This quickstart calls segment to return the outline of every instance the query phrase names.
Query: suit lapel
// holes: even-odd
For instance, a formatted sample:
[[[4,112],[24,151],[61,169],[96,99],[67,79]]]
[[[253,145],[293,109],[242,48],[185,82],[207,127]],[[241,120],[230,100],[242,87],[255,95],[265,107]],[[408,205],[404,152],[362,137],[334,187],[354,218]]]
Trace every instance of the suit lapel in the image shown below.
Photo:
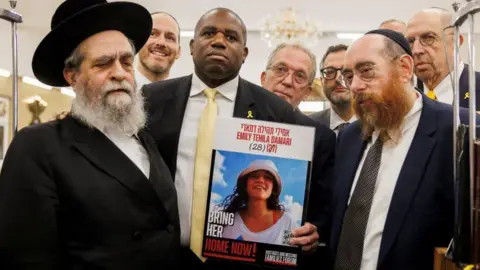
[[[82,123],[69,115],[65,120],[71,133],[75,137],[71,145],[96,167],[116,180],[123,186],[131,191],[147,202],[155,206],[159,205],[158,199],[151,185],[146,177],[137,167],[115,144],[102,133],[96,129],[92,129],[87,127]]]
[[[160,100],[155,100],[151,106],[156,106],[155,113],[151,117],[149,126],[156,127],[154,131],[151,127],[149,131],[155,139],[160,138],[161,143],[156,143],[161,153],[168,153],[168,155],[163,155],[163,157],[168,166],[173,177],[175,176],[178,150],[179,139],[191,86],[192,75],[185,77],[173,90],[167,89],[166,90],[170,91],[168,95],[162,96]]]
[[[241,118],[260,119],[264,119],[260,113],[256,108],[254,99],[251,91],[247,83],[241,78],[239,78],[239,82],[238,89],[235,101],[234,110],[233,116],[236,117]]]
[[[338,144],[346,146],[337,150],[338,156],[335,163],[335,173],[337,176],[335,179],[335,184],[334,195],[336,195],[335,205],[336,211],[335,211],[334,229],[337,230],[331,233],[334,238],[332,242],[332,247],[336,247],[341,230],[345,213],[348,206],[348,202],[352,186],[359,163],[361,159],[367,143],[362,138],[360,125],[357,123],[355,133],[350,134],[348,138],[343,137],[344,143],[340,143]]]
[[[324,122],[328,124],[326,124],[328,128],[329,126],[330,128],[330,118],[332,108],[331,110],[331,108],[327,110],[323,116],[324,118]]]
[[[352,140],[348,140],[348,153],[346,159],[340,162],[344,164],[337,167],[340,168],[340,175],[343,175],[337,179],[339,187],[338,194],[339,202],[342,202],[342,214],[344,213],[348,204],[348,200],[350,196],[351,189],[359,163],[363,155],[363,153],[367,144],[364,140],[361,139],[361,135],[359,132],[358,136],[351,136],[354,138]]]
[[[164,163],[156,148],[156,146],[153,140],[143,131],[138,134],[139,138],[146,150],[149,156],[150,166],[150,175],[149,179],[158,197],[162,203],[164,209],[168,214],[171,221],[174,222],[177,220],[176,210],[177,212],[176,196],[172,195],[175,191],[174,187],[171,183],[171,179],[168,168]]]
[[[379,261],[378,265],[380,265],[395,241],[398,232],[401,227],[410,208],[411,203],[421,182],[432,151],[435,145],[436,140],[433,136],[437,128],[436,124],[437,120],[436,112],[434,106],[433,101],[423,95],[423,105],[422,114],[414,137],[399,175],[392,198],[383,233],[379,257]]]

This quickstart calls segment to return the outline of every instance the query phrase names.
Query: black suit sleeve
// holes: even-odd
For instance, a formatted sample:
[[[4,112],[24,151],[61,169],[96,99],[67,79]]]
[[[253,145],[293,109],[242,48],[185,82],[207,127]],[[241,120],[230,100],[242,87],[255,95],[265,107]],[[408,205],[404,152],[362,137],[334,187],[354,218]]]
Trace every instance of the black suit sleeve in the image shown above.
[[[58,242],[56,219],[56,212],[59,206],[59,200],[57,196],[54,180],[48,166],[49,158],[46,153],[49,141],[56,138],[42,134],[41,130],[26,128],[18,133],[11,143],[5,158],[0,176],[0,269],[40,269],[51,270],[60,269],[60,252]]]

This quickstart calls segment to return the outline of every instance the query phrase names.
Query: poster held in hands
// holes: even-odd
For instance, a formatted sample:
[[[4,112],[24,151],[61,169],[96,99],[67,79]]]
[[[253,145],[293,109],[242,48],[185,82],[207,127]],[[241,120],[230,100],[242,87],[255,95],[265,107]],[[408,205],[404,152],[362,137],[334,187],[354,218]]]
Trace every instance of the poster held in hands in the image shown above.
[[[261,265],[270,265],[297,266],[298,258],[301,248],[290,244],[292,230],[303,225],[305,221],[314,144],[315,129],[311,127],[237,118],[218,118],[216,124],[211,170],[202,255],[208,258],[255,263]]]

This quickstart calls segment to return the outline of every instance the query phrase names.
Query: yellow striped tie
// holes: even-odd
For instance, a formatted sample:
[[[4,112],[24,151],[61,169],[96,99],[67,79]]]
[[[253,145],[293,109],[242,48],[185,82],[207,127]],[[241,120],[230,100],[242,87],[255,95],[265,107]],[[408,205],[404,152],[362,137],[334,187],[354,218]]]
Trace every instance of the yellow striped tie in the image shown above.
[[[216,89],[206,88],[203,93],[207,96],[208,101],[200,119],[196,148],[194,172],[193,197],[192,206],[192,219],[190,241],[190,249],[203,261],[207,260],[201,254],[202,249],[205,220],[210,171],[214,132],[217,113],[217,105],[215,102]]]
[[[434,91],[435,90],[428,90],[426,94],[427,96],[428,97],[433,100],[438,100],[436,95]]]

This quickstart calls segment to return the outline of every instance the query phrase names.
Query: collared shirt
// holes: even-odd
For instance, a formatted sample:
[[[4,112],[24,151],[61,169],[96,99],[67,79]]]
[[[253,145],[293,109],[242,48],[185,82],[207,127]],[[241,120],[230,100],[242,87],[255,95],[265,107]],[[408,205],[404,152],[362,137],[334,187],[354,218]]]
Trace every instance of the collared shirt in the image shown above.
[[[454,95],[453,90],[451,77],[452,79],[454,75],[452,70],[452,72],[445,77],[437,86],[433,89],[438,100],[438,101],[452,105],[453,103],[453,99]],[[465,65],[462,61],[459,64],[459,78],[464,69]],[[427,93],[429,90],[425,84],[424,82],[424,93]],[[461,100],[464,97],[460,97]]]
[[[361,270],[366,270],[377,269],[377,265],[382,237],[386,220],[394,190],[402,167],[412,142],[419,123],[423,105],[422,95],[419,95],[409,113],[405,116],[404,123],[401,128],[401,138],[395,145],[387,143],[383,145],[382,155],[370,212],[365,233],[363,254]],[[372,139],[368,144],[358,167],[350,193],[350,199],[356,186],[364,161],[369,150],[378,137],[378,132],[373,132]]]
[[[192,83],[181,130],[179,140],[175,181],[175,186],[177,191],[181,233],[181,242],[182,246],[189,246],[190,241],[191,219],[191,215],[193,192],[194,165],[196,149],[196,143],[200,118],[207,103],[207,98],[203,93],[204,89],[208,88],[206,84],[199,79],[194,72],[192,79]],[[218,116],[232,117],[233,115],[235,101],[239,80],[238,76],[231,80],[216,88],[217,92],[215,100],[218,105]]]
[[[149,156],[142,144],[140,143],[139,139],[134,136],[129,137],[125,135],[123,135],[100,130],[101,132],[117,146],[137,167],[146,177],[148,180],[150,176],[150,165]]]
[[[139,68],[135,68],[135,77],[137,85],[137,90],[141,89],[143,86],[143,85],[152,83],[149,79],[144,76],[138,69]]]
[[[353,114],[349,121],[344,121],[333,109],[332,107],[330,110],[330,129],[333,130],[338,136],[339,131],[338,127],[342,124],[347,123],[349,124],[357,120],[355,114]]]

